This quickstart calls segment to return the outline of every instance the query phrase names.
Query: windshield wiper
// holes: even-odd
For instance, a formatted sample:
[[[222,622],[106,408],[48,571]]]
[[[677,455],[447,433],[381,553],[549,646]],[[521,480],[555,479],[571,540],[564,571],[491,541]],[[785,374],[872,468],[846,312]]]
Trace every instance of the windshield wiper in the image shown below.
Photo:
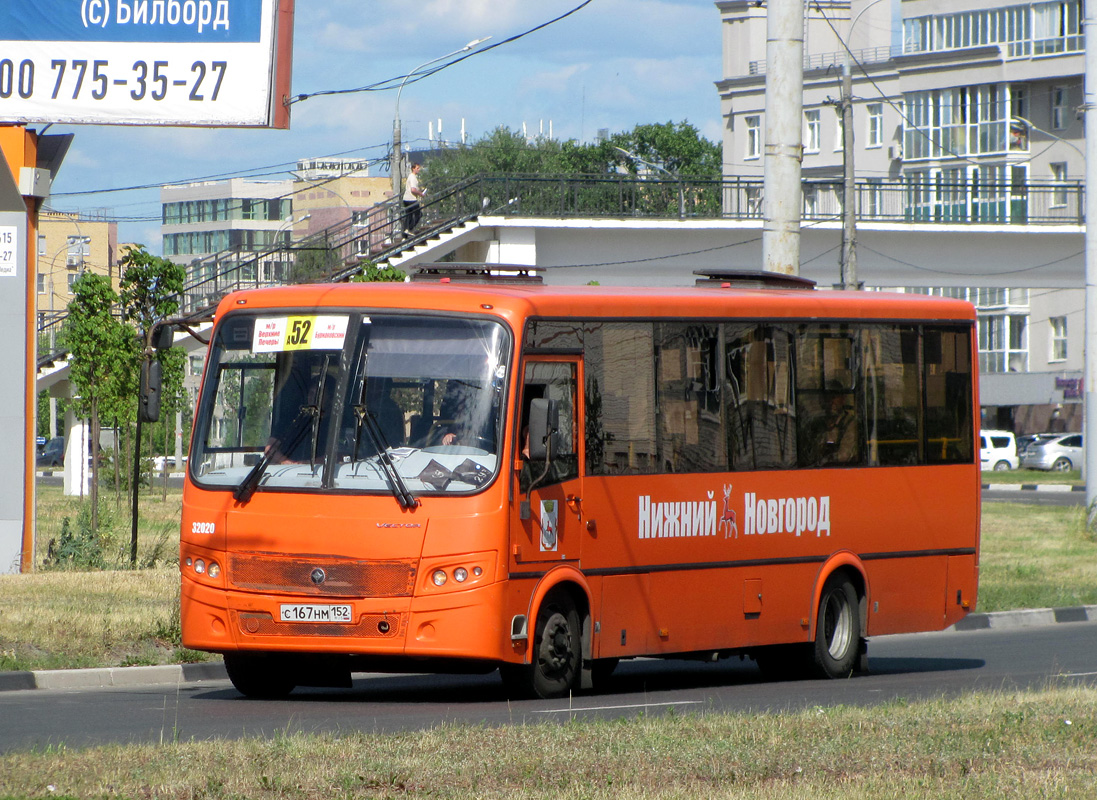
[[[418,499],[413,495],[389,456],[389,444],[374,415],[364,404],[356,404],[353,408],[358,427],[354,451],[354,458],[357,462],[358,444],[362,430],[366,431],[372,445],[377,452],[377,457],[388,480],[393,494],[403,509],[408,510],[416,507],[419,503]]]
[[[247,503],[251,498],[259,484],[262,476],[276,454],[281,453],[293,452],[300,443],[305,434],[313,427],[313,422],[319,418],[320,410],[317,405],[306,405],[301,407],[292,425],[287,447],[282,448],[282,442],[275,439],[270,442],[261,457],[233,492],[234,499],[241,503]]]

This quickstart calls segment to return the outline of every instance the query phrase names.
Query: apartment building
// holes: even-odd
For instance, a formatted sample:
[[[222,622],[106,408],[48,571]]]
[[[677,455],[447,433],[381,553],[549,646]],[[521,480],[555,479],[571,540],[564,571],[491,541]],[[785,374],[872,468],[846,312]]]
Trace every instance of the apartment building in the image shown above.
[[[117,239],[117,224],[111,221],[77,213],[66,213],[42,210],[39,215],[37,271],[37,309],[42,322],[48,322],[47,317],[65,312],[73,297],[72,286],[84,272],[89,270],[108,277],[114,289],[118,288],[119,273],[118,261],[121,256]]]
[[[1083,287],[1042,286],[1012,260],[1007,235],[984,253],[987,285],[933,285],[934,266],[966,231],[1031,232],[1032,237],[1075,235],[1082,241],[1084,134],[1080,111],[1084,74],[1081,0],[1046,2],[998,2],[983,0],[822,0],[805,5],[803,125],[803,206],[805,223],[840,214],[844,158],[852,158],[856,183],[856,214],[859,227],[895,230],[917,237],[916,255],[926,274],[926,286],[891,288],[967,297],[978,307],[984,413],[989,424],[1025,432],[1045,429],[1052,420],[1079,430],[1084,298]],[[717,1],[723,32],[723,79],[717,83],[724,123],[724,177],[745,179],[744,190],[733,199],[744,214],[761,212],[763,157],[765,129],[766,7],[755,0]],[[852,77],[853,150],[847,154],[843,146],[841,77],[848,64]]]

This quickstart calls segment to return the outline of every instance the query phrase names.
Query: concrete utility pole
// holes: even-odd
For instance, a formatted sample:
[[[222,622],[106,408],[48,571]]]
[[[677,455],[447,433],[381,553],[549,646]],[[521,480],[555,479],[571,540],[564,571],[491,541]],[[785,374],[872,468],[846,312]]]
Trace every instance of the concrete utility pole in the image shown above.
[[[799,275],[800,245],[800,224],[802,209],[801,173],[802,151],[803,61],[803,41],[804,19],[803,0],[770,0],[767,7],[767,45],[766,58],[764,194],[763,209],[763,269],[790,275]]]
[[[841,95],[840,108],[842,119],[843,141],[843,221],[842,244],[840,256],[840,281],[842,289],[858,289],[856,257],[856,197],[855,188],[853,110],[851,59],[847,43],[841,85]]]
[[[1085,152],[1085,285],[1084,410],[1084,476],[1086,489],[1087,527],[1092,532],[1097,526],[1097,194],[1094,189],[1097,184],[1097,15],[1097,3],[1089,2],[1084,11],[1085,56],[1084,99]]]

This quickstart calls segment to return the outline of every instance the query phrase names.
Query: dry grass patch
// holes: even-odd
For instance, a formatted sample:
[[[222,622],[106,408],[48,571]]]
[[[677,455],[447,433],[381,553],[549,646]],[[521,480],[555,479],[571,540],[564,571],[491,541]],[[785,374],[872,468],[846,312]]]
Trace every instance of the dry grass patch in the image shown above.
[[[441,798],[744,798],[817,800],[832,797],[915,798],[963,797],[967,800],[1094,796],[1097,790],[1097,689],[1060,689],[1043,692],[1003,693],[863,709],[843,707],[786,714],[712,714],[634,718],[610,722],[594,720],[500,728],[453,726],[393,735],[294,735],[263,739],[102,747],[77,752],[63,749],[0,756],[0,795],[13,797],[302,798],[436,797]]]
[[[52,571],[18,575],[0,575],[0,670],[62,668],[177,663],[184,654],[179,649],[179,575],[176,567],[133,571]]]

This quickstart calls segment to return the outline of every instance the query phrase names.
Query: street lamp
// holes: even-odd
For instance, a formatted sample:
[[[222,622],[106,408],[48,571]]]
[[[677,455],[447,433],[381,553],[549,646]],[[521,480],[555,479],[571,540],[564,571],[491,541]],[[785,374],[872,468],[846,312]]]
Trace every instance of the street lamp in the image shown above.
[[[395,106],[393,130],[393,149],[391,167],[393,198],[399,198],[402,190],[402,174],[401,153],[402,141],[399,109],[400,99],[404,86],[408,80],[426,66],[470,50],[491,38],[491,36],[476,39],[457,50],[429,60],[421,64],[413,70],[405,75],[398,89]]]
[[[635,162],[660,171],[668,175],[677,182],[679,206],[679,218],[684,219],[685,215],[684,192],[681,177],[677,172],[673,172],[657,164],[647,161],[640,157],[620,147],[614,146],[614,149],[626,157]]]

